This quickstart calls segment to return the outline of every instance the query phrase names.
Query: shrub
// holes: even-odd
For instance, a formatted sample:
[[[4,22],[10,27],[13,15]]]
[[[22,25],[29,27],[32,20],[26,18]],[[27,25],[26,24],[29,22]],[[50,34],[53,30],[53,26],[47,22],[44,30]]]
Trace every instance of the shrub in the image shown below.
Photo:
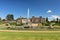
[[[40,24],[38,24],[39,27],[43,27],[42,26],[41,22]]]
[[[10,25],[16,26],[18,24],[14,23],[10,23]]]
[[[16,26],[21,26],[25,24],[22,23],[20,24],[16,24]]]
[[[4,24],[7,26],[8,26],[8,24]]]
[[[47,24],[46,22],[45,26],[49,26],[48,22]]]

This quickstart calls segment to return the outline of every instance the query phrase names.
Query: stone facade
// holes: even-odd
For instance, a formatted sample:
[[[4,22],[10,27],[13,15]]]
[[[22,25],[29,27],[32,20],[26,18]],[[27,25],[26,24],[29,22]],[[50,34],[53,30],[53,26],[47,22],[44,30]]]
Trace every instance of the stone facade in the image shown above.
[[[45,22],[45,18],[42,18],[42,16],[38,17],[36,17],[32,16],[31,21],[33,23],[40,23]]]
[[[43,16],[38,17],[32,16],[33,17],[28,20],[28,21],[32,23],[40,23],[45,22],[45,18],[41,17]],[[8,20],[3,21],[6,22],[12,22],[12,23],[17,21],[17,23],[27,23],[27,18],[18,18],[18,19],[10,21]]]
[[[22,21],[22,23],[27,23],[27,19],[25,18],[23,18]]]
[[[30,22],[33,23],[41,23],[45,22],[45,18],[41,17],[43,16],[38,17],[32,16],[32,18],[30,18],[27,22],[27,18],[21,18],[17,19],[19,23],[27,23],[29,20],[29,24]]]
[[[21,24],[22,22],[22,18],[19,18],[15,21],[17,21],[17,24]]]

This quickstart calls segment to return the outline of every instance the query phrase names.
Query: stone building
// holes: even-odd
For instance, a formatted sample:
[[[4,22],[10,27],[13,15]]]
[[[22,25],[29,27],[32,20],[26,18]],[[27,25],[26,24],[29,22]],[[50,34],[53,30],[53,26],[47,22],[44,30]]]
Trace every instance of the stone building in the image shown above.
[[[33,28],[38,27],[39,24],[45,22],[45,18],[41,17],[43,16],[38,17],[32,16],[31,20],[32,24],[33,27],[35,27]]]
[[[32,16],[31,21],[33,23],[40,23],[45,22],[45,18],[42,18],[42,16],[38,17],[36,17]]]
[[[22,23],[25,23],[23,24],[27,23],[27,18],[22,18]]]
[[[15,21],[17,21],[17,24],[21,24],[22,22],[22,18],[19,18]]]

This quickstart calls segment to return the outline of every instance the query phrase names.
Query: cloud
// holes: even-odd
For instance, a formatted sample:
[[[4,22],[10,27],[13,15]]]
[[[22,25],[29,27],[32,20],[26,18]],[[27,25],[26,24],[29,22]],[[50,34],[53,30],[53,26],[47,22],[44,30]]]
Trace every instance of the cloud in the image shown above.
[[[55,19],[56,21],[56,18],[60,19],[60,16],[56,15],[50,15],[52,16],[48,17],[50,22],[51,20]]]
[[[60,20],[60,16],[56,15],[52,15],[49,17],[47,18],[54,19],[59,18]]]
[[[47,13],[51,13],[53,11],[49,10],[48,9]]]
[[[54,18],[59,18],[60,20],[60,16],[56,15],[51,15],[53,19]]]

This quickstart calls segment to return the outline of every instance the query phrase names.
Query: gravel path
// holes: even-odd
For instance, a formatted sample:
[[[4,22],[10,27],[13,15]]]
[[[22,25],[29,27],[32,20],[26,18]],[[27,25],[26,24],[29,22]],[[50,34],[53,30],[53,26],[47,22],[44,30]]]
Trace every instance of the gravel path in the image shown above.
[[[34,31],[22,30],[0,30],[0,32],[50,32],[48,33],[55,32],[60,32],[60,31]]]

